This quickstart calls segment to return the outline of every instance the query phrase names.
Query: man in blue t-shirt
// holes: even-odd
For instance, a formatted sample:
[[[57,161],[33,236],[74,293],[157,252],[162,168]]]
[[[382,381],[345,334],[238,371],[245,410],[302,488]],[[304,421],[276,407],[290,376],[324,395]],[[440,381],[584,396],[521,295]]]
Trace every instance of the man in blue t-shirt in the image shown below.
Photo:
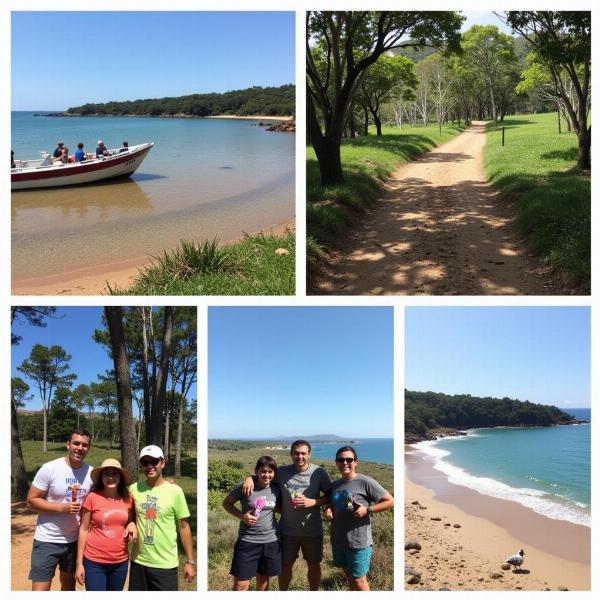
[[[86,160],[86,157],[83,143],[78,143],[77,145],[77,149],[75,152],[75,161],[77,162],[81,162]]]

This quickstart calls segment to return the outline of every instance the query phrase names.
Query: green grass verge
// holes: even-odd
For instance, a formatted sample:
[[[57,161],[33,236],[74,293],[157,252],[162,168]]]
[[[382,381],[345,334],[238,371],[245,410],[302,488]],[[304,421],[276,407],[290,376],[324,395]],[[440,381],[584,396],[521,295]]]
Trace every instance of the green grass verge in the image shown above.
[[[281,235],[271,235],[259,234],[245,237],[240,242],[220,247],[217,240],[199,243],[183,242],[174,250],[154,258],[153,263],[141,269],[130,288],[108,287],[111,295],[295,295],[295,233],[288,231]]]
[[[591,279],[591,180],[589,174],[575,171],[578,150],[577,139],[574,133],[558,133],[556,113],[548,114],[526,115],[507,118],[494,129],[492,124],[488,125],[488,137],[484,152],[484,164],[489,181],[506,196],[516,198],[516,222],[526,236],[531,248],[548,263],[566,272],[573,284],[580,287],[584,293],[590,291]],[[501,146],[502,126],[506,127],[505,136],[505,147]]]
[[[181,466],[183,476],[175,481],[183,489],[190,512],[189,522],[191,526],[195,550],[197,547],[197,457],[195,452],[182,453]],[[66,455],[66,448],[64,443],[59,444],[51,442],[48,443],[48,450],[44,454],[41,441],[22,440],[21,445],[27,474],[30,481],[34,479],[35,474],[44,463]],[[99,466],[106,458],[115,458],[120,459],[120,448],[109,448],[108,444],[101,443],[92,445],[86,461],[94,466]],[[195,580],[191,583],[186,583],[183,577],[183,569],[186,561],[186,557],[178,537],[180,567],[179,572],[179,591],[193,591],[197,589]],[[173,462],[167,462],[164,472],[167,477],[172,477]]]
[[[229,491],[229,487],[223,483],[223,489],[208,489],[208,590],[231,590],[232,580],[229,572],[239,525],[239,521],[226,513],[221,505],[223,500]],[[374,515],[372,520],[373,552],[368,578],[371,590],[393,590],[394,578],[393,546],[394,530],[394,509]],[[223,468],[226,480],[228,472],[231,486],[241,481],[244,475],[253,472],[257,458],[263,454],[273,455],[279,465],[290,464],[291,460],[288,450],[266,449],[274,443],[257,443],[252,447],[228,450],[218,449],[209,440],[209,481],[212,464],[219,463]],[[347,583],[341,571],[333,565],[329,533],[329,524],[324,525],[324,559],[322,563],[322,590],[347,591]],[[394,486],[394,466],[360,461],[358,471],[376,479],[382,486],[393,494]],[[305,561],[299,558],[294,565],[290,590],[309,590],[308,585]],[[320,458],[313,461],[327,469],[333,479],[337,479],[339,474],[333,460],[325,461]],[[270,590],[278,590],[277,577],[272,577],[270,583]],[[251,583],[251,590],[254,585],[254,579]]]
[[[307,258],[310,267],[316,261],[324,249],[334,243],[336,238],[349,226],[358,220],[365,209],[372,205],[380,193],[383,183],[398,165],[408,161],[459,134],[466,127],[453,125],[443,126],[441,136],[436,124],[425,127],[415,127],[405,126],[401,131],[396,127],[384,127],[382,136],[370,135],[352,139],[347,139],[342,142],[341,153],[345,182],[341,185],[325,187],[321,185],[318,163],[312,146],[307,149]]]

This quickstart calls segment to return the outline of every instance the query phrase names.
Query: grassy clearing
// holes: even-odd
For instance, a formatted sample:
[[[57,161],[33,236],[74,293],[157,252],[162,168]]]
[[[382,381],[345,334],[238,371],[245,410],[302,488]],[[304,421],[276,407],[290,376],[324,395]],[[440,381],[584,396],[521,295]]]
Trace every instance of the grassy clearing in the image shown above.
[[[282,235],[255,234],[231,245],[220,246],[217,240],[196,243],[183,241],[175,250],[156,257],[151,265],[142,268],[130,288],[109,288],[111,295],[293,295],[295,291],[295,233],[287,229]]]
[[[371,135],[342,141],[341,155],[345,178],[343,185],[323,187],[320,183],[318,163],[312,147],[307,148],[307,256],[310,267],[326,248],[335,242],[335,238],[349,226],[358,220],[365,209],[374,203],[381,191],[382,184],[398,165],[408,161],[457,135],[464,130],[464,126],[448,125],[443,127],[441,135],[436,124],[425,127],[413,127],[405,126],[401,131],[396,127],[384,127],[382,136]]]
[[[190,513],[189,521],[192,531],[195,549],[197,545],[197,459],[195,451],[192,456],[188,455],[183,455],[181,464],[182,472],[182,477],[176,480],[176,484],[180,486],[184,491]],[[21,445],[28,477],[31,482],[35,474],[44,463],[66,455],[66,449],[65,444],[48,443],[48,450],[45,454],[42,450],[42,442],[22,440]],[[94,466],[98,466],[107,458],[120,458],[120,448],[109,449],[108,444],[94,444],[85,461]],[[189,584],[183,580],[183,570],[186,560],[186,556],[179,542],[179,559],[180,563],[179,576],[179,591],[196,591],[196,580]],[[172,463],[167,462],[164,472],[168,478],[172,475]]]
[[[266,445],[273,444],[258,443],[253,447],[227,450],[217,449],[209,441],[209,483],[211,478],[212,465],[220,465],[223,476],[221,489],[208,489],[208,590],[231,590],[232,580],[229,571],[238,529],[239,522],[224,511],[221,504],[231,487],[242,480],[245,474],[253,473],[256,460],[262,454],[272,455],[279,465],[291,464],[289,451],[266,449]],[[393,590],[393,510],[373,515],[372,526],[374,543],[371,567],[368,578],[372,590]],[[329,526],[326,522],[324,540],[324,559],[322,563],[322,580],[321,589],[330,590],[347,591],[347,584],[341,571],[333,565],[329,535]],[[360,462],[359,471],[376,479],[388,490],[393,493],[393,466],[376,463]],[[300,558],[295,562],[290,590],[308,590],[305,562]],[[319,459],[313,462],[325,467],[334,480],[340,477],[333,461],[323,461]],[[278,590],[277,578],[271,578],[270,590]]]
[[[590,291],[591,263],[591,181],[589,173],[578,172],[574,169],[577,158],[577,139],[574,133],[558,133],[556,113],[516,116],[504,120],[496,130],[491,123],[488,127],[488,138],[484,151],[484,164],[489,181],[507,196],[516,198],[516,222],[526,236],[532,249],[548,263],[566,272],[574,285],[579,286],[584,293]],[[501,145],[502,125],[506,128],[505,147]]]

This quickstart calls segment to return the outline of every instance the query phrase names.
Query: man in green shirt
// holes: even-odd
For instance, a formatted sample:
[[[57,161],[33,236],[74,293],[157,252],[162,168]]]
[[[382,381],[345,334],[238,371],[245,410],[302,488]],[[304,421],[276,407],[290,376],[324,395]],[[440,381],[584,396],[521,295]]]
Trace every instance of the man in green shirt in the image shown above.
[[[135,506],[138,541],[132,550],[129,580],[129,591],[178,591],[178,570],[179,562],[177,544],[177,526],[187,558],[185,566],[185,581],[192,581],[195,576],[193,543],[191,530],[187,519],[190,515],[183,491],[179,486],[170,483],[164,479],[162,473],[165,463],[163,452],[159,447],[152,445],[144,447],[140,454],[140,468],[146,479],[130,486],[129,490],[132,495]]]

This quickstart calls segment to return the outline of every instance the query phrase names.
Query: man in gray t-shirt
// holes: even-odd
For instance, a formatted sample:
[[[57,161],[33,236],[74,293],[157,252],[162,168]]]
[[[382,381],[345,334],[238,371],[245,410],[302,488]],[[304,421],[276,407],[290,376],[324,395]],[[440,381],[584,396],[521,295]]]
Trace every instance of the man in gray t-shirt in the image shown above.
[[[288,590],[292,575],[293,566],[301,551],[307,565],[309,589],[314,591],[319,589],[321,577],[321,563],[323,556],[323,531],[320,507],[329,503],[331,482],[328,473],[321,467],[310,463],[311,451],[311,444],[304,440],[296,440],[291,447],[291,456],[294,464],[279,467],[277,477],[282,496],[280,527],[282,554],[282,571],[279,577],[279,590],[284,591]],[[241,490],[247,494],[251,489],[251,478],[247,478]]]

